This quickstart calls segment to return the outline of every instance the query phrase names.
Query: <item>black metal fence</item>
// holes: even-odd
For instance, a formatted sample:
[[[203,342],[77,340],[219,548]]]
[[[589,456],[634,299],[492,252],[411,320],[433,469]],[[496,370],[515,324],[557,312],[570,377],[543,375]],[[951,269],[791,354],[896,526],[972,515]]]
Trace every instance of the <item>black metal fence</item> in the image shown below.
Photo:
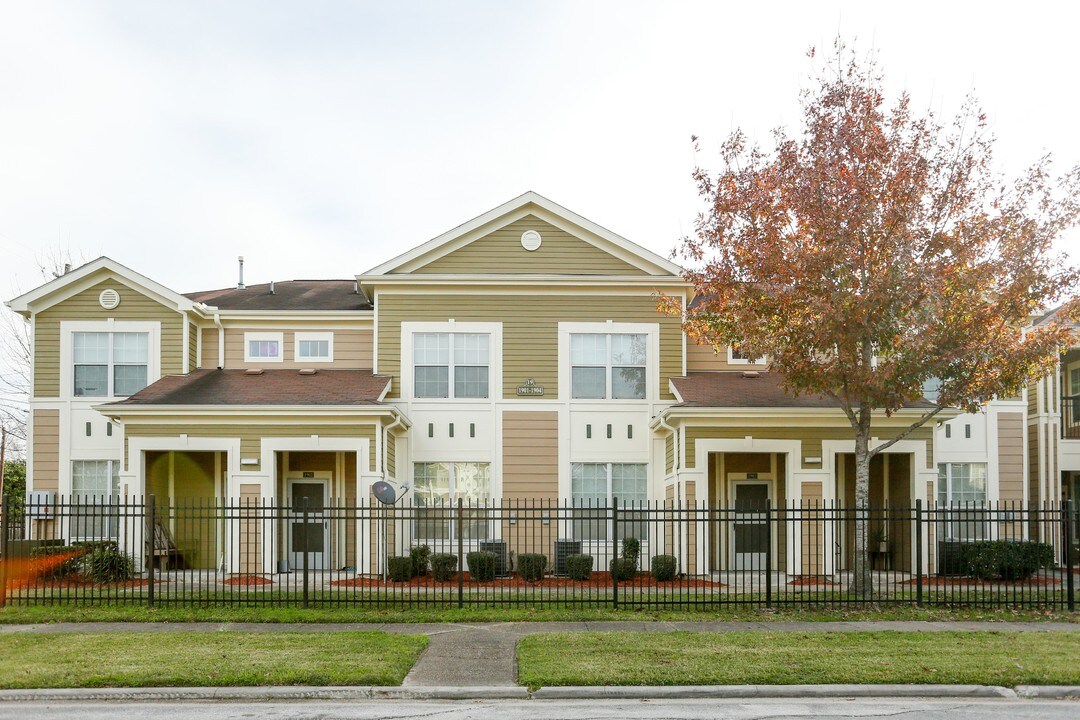
[[[11,604],[100,603],[174,606],[271,605],[424,608],[478,606],[720,608],[727,606],[780,607],[838,607],[870,601],[885,604],[1075,607],[1077,512],[1067,503],[1028,508],[1006,503],[979,507],[887,506],[859,510],[821,502],[727,508],[666,502],[595,504],[511,501],[433,506],[325,503],[289,507],[255,498],[163,501],[151,496],[144,498],[73,497],[3,509],[0,571],[4,602]],[[853,580],[868,570],[869,588],[856,593]],[[866,554],[857,552],[860,534],[865,536]]]

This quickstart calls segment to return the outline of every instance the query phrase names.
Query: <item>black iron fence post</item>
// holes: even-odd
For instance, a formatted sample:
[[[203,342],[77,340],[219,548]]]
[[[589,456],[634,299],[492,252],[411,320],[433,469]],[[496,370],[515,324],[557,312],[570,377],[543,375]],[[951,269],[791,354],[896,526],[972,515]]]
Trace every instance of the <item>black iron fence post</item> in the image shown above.
[[[917,606],[921,606],[923,602],[923,572],[922,561],[923,557],[922,546],[923,526],[922,499],[916,499],[915,506],[915,562],[916,584],[916,600]]]
[[[304,531],[303,536],[302,564],[303,578],[303,608],[308,609],[310,597],[309,574],[310,540],[311,529],[309,523],[309,508],[307,500],[304,498],[302,519]]]
[[[465,562],[463,539],[463,501],[460,496],[457,500],[457,510],[455,524],[457,541],[458,555],[457,592],[457,605],[459,609],[463,608],[463,582]]]
[[[145,511],[146,520],[144,530],[147,534],[147,540],[146,544],[148,559],[147,601],[150,606],[155,605],[155,574],[156,552],[155,546],[157,521],[156,517],[155,494],[148,495]]]
[[[1067,598],[1067,606],[1069,611],[1075,611],[1075,582],[1074,573],[1072,528],[1073,500],[1064,500],[1062,518],[1064,523],[1063,536],[1066,576]]]
[[[10,497],[4,493],[0,507],[0,607],[6,606],[8,593],[7,572],[6,568],[10,561],[9,552],[10,512]],[[0,467],[0,476],[2,476],[2,467]]]
[[[613,594],[612,599],[613,609],[618,609],[619,599],[618,593],[619,589],[619,574],[621,567],[618,561],[618,525],[619,521],[618,512],[618,503],[617,498],[613,498],[611,511],[612,521],[612,558],[609,564],[609,569],[611,573]]]
[[[766,600],[766,608],[772,608],[772,511],[771,499],[766,502],[766,533],[765,544],[766,548],[765,557],[765,578]]]

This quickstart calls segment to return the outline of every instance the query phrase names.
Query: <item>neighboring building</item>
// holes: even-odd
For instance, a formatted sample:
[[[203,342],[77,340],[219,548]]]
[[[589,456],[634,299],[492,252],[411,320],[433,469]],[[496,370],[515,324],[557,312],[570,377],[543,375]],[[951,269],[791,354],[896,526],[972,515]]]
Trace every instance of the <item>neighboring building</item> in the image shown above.
[[[657,293],[691,302],[692,290],[676,265],[533,193],[527,193],[367,272],[346,280],[298,280],[181,295],[107,258],[97,259],[8,303],[33,323],[34,355],[29,482],[33,490],[80,496],[155,496],[158,502],[214,502],[223,498],[296,504],[367,503],[375,481],[406,485],[412,502],[424,507],[454,501],[640,502],[648,500],[745,508],[853,502],[854,440],[846,417],[828,398],[784,394],[777,376],[729,349],[719,354],[686,338],[678,317],[657,313]],[[938,429],[923,427],[873,460],[872,502],[959,501],[971,484],[959,475],[986,477],[979,500],[1024,502],[1060,497],[1059,486],[1027,482],[1024,433],[1036,434],[1022,402],[1004,401]],[[753,566],[768,552],[788,574],[828,574],[851,564],[850,526],[823,522],[820,533],[717,532],[713,525],[656,543],[677,543],[689,571],[706,572]],[[340,537],[321,539],[316,565],[371,571],[378,559],[364,527],[340,525]],[[266,535],[244,536],[257,551],[240,571],[267,572],[292,557],[294,523],[283,522]],[[392,542],[457,543],[452,524],[419,524]],[[892,438],[930,405],[922,403],[874,420],[877,438]],[[895,566],[912,569],[915,539],[898,530],[892,541]],[[105,516],[91,528],[71,528],[72,537],[116,537]],[[221,554],[208,537],[197,561],[213,568]],[[499,531],[498,525],[469,535],[466,545]],[[923,556],[932,564],[935,540],[924,537]],[[573,530],[552,527],[550,541]],[[581,541],[601,543],[604,529]]]

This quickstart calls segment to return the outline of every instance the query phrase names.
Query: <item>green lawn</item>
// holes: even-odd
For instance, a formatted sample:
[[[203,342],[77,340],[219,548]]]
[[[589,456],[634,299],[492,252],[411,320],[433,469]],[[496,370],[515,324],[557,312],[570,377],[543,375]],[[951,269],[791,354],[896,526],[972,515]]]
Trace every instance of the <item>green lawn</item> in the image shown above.
[[[45,635],[11,634],[0,636],[0,688],[303,685],[399,685],[427,644],[427,636],[388,635],[380,632],[317,633],[273,632],[161,633],[81,633]]]
[[[979,632],[707,633],[586,633],[535,634],[522,640],[518,648],[519,682],[530,687],[574,685],[692,685],[858,683],[890,684],[901,683],[1018,685],[1023,684],[1080,685],[1080,632],[1028,633]]]

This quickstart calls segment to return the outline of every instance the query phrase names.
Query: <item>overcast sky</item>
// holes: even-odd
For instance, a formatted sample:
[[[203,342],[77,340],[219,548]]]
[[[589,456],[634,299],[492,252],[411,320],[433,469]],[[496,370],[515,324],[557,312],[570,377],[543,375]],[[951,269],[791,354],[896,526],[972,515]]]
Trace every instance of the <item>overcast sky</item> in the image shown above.
[[[952,114],[968,91],[976,92],[991,117],[1003,170],[1014,173],[1049,149],[1064,167],[1079,161],[1075,3],[1023,2],[1002,13],[986,3],[894,3],[464,2],[52,2],[29,0],[0,5],[0,295],[35,286],[34,258],[59,247],[87,260],[104,253],[180,292],[234,285],[237,254],[246,256],[248,282],[354,275],[530,189],[666,256],[701,206],[691,179],[690,134],[702,135],[703,161],[714,161],[717,144],[736,126],[765,141],[771,128],[797,120],[797,91],[806,83],[808,46],[827,47],[837,32],[878,49],[892,90],[909,89],[917,105]]]

